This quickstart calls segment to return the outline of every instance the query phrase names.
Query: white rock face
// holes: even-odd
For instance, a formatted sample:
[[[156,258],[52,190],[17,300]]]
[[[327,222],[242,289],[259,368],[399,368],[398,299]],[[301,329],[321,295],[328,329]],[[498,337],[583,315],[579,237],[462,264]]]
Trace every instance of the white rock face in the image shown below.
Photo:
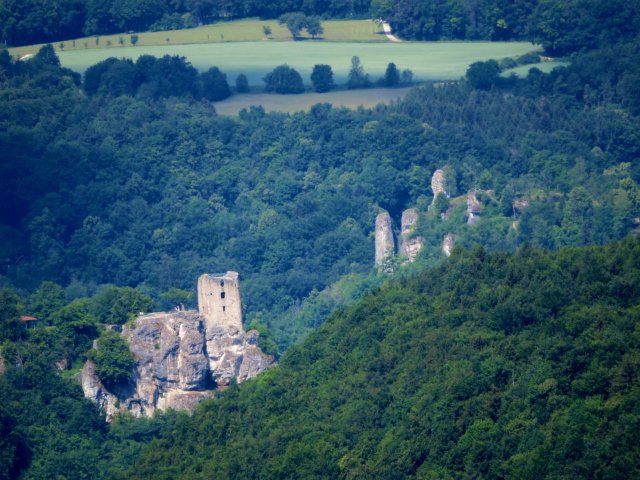
[[[257,375],[274,364],[274,358],[263,353],[258,346],[259,333],[254,330],[245,332],[241,326],[224,324],[214,325],[197,311],[179,311],[167,313],[155,313],[139,316],[133,326],[123,326],[122,333],[134,357],[135,365],[130,384],[116,387],[111,391],[107,390],[95,373],[95,365],[91,362],[86,362],[81,375],[82,386],[85,396],[100,405],[109,420],[119,411],[127,411],[136,416],[151,416],[155,410],[174,409],[192,411],[202,399],[212,397],[216,388],[224,388],[234,379],[239,383]]]
[[[421,236],[413,236],[415,228],[415,225],[418,219],[418,210],[414,208],[403,211],[401,219],[401,233],[402,241],[400,251],[405,260],[403,264],[409,263],[413,262],[423,246],[424,240]]]
[[[444,254],[448,257],[450,256],[455,242],[455,237],[453,234],[449,233],[444,237],[442,245],[442,250]]]
[[[383,211],[376,217],[375,234],[375,266],[378,268],[382,267],[386,259],[395,255],[395,244],[389,212]]]
[[[468,216],[467,224],[473,225],[477,223],[480,218],[481,210],[481,205],[476,196],[475,192],[469,192],[467,195],[467,218]]]
[[[438,195],[441,193],[445,194],[448,199],[449,195],[447,191],[446,193],[445,186],[445,174],[443,170],[437,169],[432,176],[431,182],[431,186],[433,194],[433,199],[431,205],[432,208]]]

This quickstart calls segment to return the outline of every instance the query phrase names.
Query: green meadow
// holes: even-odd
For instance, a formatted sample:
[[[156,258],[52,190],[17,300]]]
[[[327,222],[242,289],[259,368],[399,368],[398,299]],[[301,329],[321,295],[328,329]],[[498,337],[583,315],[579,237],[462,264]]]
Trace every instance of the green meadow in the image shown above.
[[[394,62],[399,70],[412,69],[415,81],[455,80],[462,77],[471,63],[493,58],[516,57],[537,48],[526,42],[413,42],[391,43],[357,43],[310,41],[286,42],[260,41],[256,42],[234,42],[191,45],[131,46],[114,49],[106,48],[58,52],[62,65],[82,73],[90,66],[109,57],[126,57],[135,60],[141,55],[161,56],[166,54],[184,56],[200,71],[216,66],[226,73],[231,84],[239,73],[244,73],[252,86],[263,86],[262,78],[276,66],[285,63],[298,70],[306,84],[310,84],[309,77],[314,64],[327,64],[332,67],[336,83],[345,83],[350,68],[352,56],[359,56],[364,69],[374,81],[383,75],[388,63]]]
[[[292,40],[290,32],[275,20],[244,19],[230,22],[220,22],[195,28],[169,31],[135,33],[137,37],[137,46],[154,46],[262,41],[271,42]],[[380,25],[370,20],[333,20],[322,22],[324,32],[319,41],[362,42],[387,42]],[[130,33],[112,34],[114,35],[94,36],[52,43],[57,51],[74,51],[105,48],[116,49],[132,46]],[[10,53],[18,57],[36,53],[42,44],[11,48]],[[266,25],[272,32],[267,38],[262,31]],[[304,30],[301,35],[302,41],[311,40]]]

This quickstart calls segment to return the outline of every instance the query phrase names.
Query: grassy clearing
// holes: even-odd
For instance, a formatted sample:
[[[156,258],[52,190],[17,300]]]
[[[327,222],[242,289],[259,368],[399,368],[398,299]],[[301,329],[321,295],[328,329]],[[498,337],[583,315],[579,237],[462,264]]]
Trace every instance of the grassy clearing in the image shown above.
[[[569,65],[569,62],[557,61],[550,62],[545,62],[534,64],[524,65],[503,71],[501,75],[506,77],[512,74],[514,74],[521,78],[527,77],[530,69],[532,68],[536,68],[545,73],[549,73],[555,68]]]
[[[412,69],[415,81],[444,80],[455,80],[464,75],[470,63],[493,58],[517,57],[536,48],[528,42],[433,42],[363,43],[315,42],[309,41],[295,42],[277,42],[263,41],[188,45],[148,46],[124,47],[120,49],[92,49],[58,52],[63,65],[80,72],[92,65],[111,56],[135,58],[144,54],[159,56],[166,54],[184,56],[198,69],[202,71],[214,65],[227,74],[229,82],[233,83],[238,74],[244,73],[252,86],[263,86],[262,78],[276,66],[285,63],[298,70],[306,84],[310,84],[309,76],[315,63],[332,65],[336,83],[345,83],[351,63],[351,56],[358,55],[366,71],[373,80],[383,76],[389,62],[394,62],[399,69]]]
[[[218,114],[223,115],[236,116],[243,109],[247,109],[251,106],[260,105],[268,112],[273,111],[291,113],[308,110],[312,106],[319,103],[329,103],[336,107],[345,107],[354,109],[360,106],[369,108],[381,103],[389,103],[405,96],[410,88],[377,88],[362,90],[345,90],[322,93],[308,93],[296,95],[252,94],[241,94],[235,95],[223,101],[214,103]]]
[[[221,22],[191,29],[175,30],[170,31],[137,33],[138,38],[137,47],[194,44],[225,43],[223,42],[292,41],[289,31],[275,20],[246,19],[230,22]],[[326,31],[323,36],[324,41],[363,42],[387,41],[380,26],[370,20],[325,21],[321,23]],[[131,34],[122,34],[86,37],[62,42],[57,42],[53,44],[57,51],[82,51],[92,49],[121,49],[125,47],[131,47]],[[19,57],[28,54],[36,53],[42,44],[13,48],[9,50],[12,55]],[[273,33],[266,39],[263,33],[263,26],[269,26]],[[302,34],[303,41],[310,41],[309,36]],[[111,56],[120,56],[118,52],[113,52]]]

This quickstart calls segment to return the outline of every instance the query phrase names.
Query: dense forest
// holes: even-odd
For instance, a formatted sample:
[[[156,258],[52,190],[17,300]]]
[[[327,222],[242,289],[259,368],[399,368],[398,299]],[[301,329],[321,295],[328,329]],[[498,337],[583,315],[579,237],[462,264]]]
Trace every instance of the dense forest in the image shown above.
[[[633,38],[640,24],[640,2],[636,0],[438,0],[334,0],[330,2],[310,0],[106,0],[0,0],[0,42],[13,46],[66,40],[83,36],[151,30],[190,28],[200,24],[248,17],[277,18],[285,13],[296,12],[327,18],[380,18],[388,20],[399,35],[407,39],[422,40],[457,39],[480,40],[503,40],[516,39],[543,42],[552,54],[564,54]]]
[[[0,59],[0,478],[479,478],[637,478],[640,473],[638,409],[640,243],[634,238],[640,222],[640,47],[636,12],[629,1],[608,16],[616,2],[574,2],[579,9],[569,18],[560,2],[521,2],[524,17],[544,18],[535,31],[529,18],[525,23],[551,54],[574,52],[568,65],[546,74],[535,68],[523,79],[500,75],[514,59],[475,63],[460,82],[420,86],[394,105],[352,111],[322,103],[297,114],[266,113],[256,106],[233,118],[217,116],[213,98],[225,75],[214,67],[200,74],[182,57],[107,60],[89,69],[84,77],[62,67],[50,45],[28,61],[16,61],[3,49]],[[93,357],[115,383],[125,376],[132,357],[106,325],[124,323],[140,311],[163,310],[191,298],[199,273],[239,270],[246,325],[260,329],[263,349],[283,354],[279,367],[202,405],[193,417],[173,412],[144,420],[120,416],[111,426],[83,395],[75,376],[85,359]],[[416,232],[425,242],[416,262],[386,275],[374,270],[374,221],[381,208],[389,211],[396,225],[406,207],[420,211]],[[429,181],[436,168],[445,171],[447,196],[433,199]],[[473,191],[481,204],[480,221],[467,223],[466,194]],[[442,239],[452,233],[457,246],[448,261],[442,252]],[[37,316],[41,325],[27,330],[20,315]],[[2,1],[0,15],[26,4]],[[399,9],[402,2],[374,2],[377,8]],[[457,2],[436,2],[441,9]],[[306,9],[294,2],[288,10]]]

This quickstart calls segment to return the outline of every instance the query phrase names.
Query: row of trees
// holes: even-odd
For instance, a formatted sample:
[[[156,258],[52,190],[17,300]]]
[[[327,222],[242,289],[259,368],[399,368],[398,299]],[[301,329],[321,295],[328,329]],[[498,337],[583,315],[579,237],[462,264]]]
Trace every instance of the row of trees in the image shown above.
[[[164,55],[161,59],[146,54],[138,58],[135,63],[129,59],[109,58],[87,69],[84,76],[84,89],[90,95],[109,95],[113,96],[128,95],[135,95],[146,98],[158,98],[189,95],[198,98],[205,98],[212,101],[223,100],[232,94],[225,74],[216,67],[212,67],[200,74],[184,57]],[[247,82],[245,77],[237,79],[236,85],[239,91],[245,90]]]
[[[296,70],[286,65],[281,65],[265,77],[265,91],[285,94],[292,93],[301,93],[305,91],[302,78]],[[313,69],[311,76],[313,90],[319,93],[330,91],[335,87],[331,65],[317,64]],[[347,89],[371,88],[373,84],[361,65],[359,57],[355,56],[352,59],[352,65],[348,76]],[[410,84],[412,80],[412,72],[405,69],[401,74],[394,63],[389,63],[384,76],[376,82],[376,86],[395,87],[401,83]]]
[[[144,54],[134,62],[129,59],[110,58],[88,68],[84,76],[84,89],[90,95],[107,95],[112,96],[131,95],[154,99],[187,95],[196,98],[205,98],[212,101],[219,101],[229,97],[232,93],[225,74],[216,67],[209,68],[206,72],[200,73],[183,57],[166,55],[160,58]],[[264,78],[266,91],[282,94],[301,93],[305,91],[302,78],[296,70],[286,65],[282,65],[277,67]],[[312,89],[320,93],[330,91],[335,87],[332,68],[328,65],[315,65],[311,74]],[[353,57],[347,85],[348,88],[367,88],[373,85],[357,57]],[[410,83],[412,79],[411,71],[407,70],[400,73],[394,63],[390,63],[383,77],[376,84],[380,86],[395,87],[402,82]],[[235,87],[238,94],[250,91],[247,77],[242,74],[236,78]],[[46,55],[55,57],[52,46],[45,46]]]

